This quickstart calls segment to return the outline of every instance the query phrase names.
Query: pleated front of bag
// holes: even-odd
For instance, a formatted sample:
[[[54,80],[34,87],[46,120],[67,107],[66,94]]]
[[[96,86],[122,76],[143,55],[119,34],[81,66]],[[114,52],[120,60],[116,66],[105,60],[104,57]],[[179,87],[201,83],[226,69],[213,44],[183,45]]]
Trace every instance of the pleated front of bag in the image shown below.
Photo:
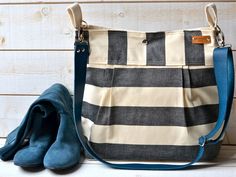
[[[161,160],[174,161],[172,160],[181,161],[191,160],[196,156],[199,146],[198,141],[199,137],[205,135],[213,129],[218,115],[218,95],[214,73],[213,62],[213,50],[217,45],[214,28],[204,28],[192,30],[186,30],[167,32],[141,32],[106,29],[91,26],[84,30],[84,37],[89,43],[90,51],[83,102],[82,113],[82,123],[84,134],[88,139],[92,147],[102,158],[116,160],[127,160],[154,161]],[[220,148],[220,143],[213,145],[207,145],[206,151],[202,160],[210,160],[217,156]],[[192,42],[194,36],[208,36],[210,40],[205,44],[196,44]]]

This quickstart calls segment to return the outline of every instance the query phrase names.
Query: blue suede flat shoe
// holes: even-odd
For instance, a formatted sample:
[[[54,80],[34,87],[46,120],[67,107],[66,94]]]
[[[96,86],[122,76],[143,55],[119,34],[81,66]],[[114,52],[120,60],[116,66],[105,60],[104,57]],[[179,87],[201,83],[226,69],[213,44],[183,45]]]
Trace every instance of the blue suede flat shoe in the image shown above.
[[[57,134],[56,140],[49,149],[46,154],[44,158],[44,167],[48,169],[57,170],[59,170],[64,169],[72,167],[76,165],[80,162],[80,150],[81,146],[78,138],[76,132],[75,125],[73,122],[73,106],[71,97],[67,96],[68,99],[66,103],[67,107],[65,107],[66,109],[62,112],[57,112],[59,113],[59,117],[60,123]],[[69,96],[69,92],[65,90],[64,94]]]
[[[32,117],[34,118],[31,128],[32,126],[31,132],[29,138],[29,145],[22,149],[18,151],[15,155],[13,160],[15,165],[23,167],[33,167],[42,166],[44,157],[47,151],[51,145],[55,140],[58,125],[57,114],[54,107],[50,109],[48,108],[53,106],[45,103],[44,106],[35,106],[34,110],[32,113]],[[55,110],[52,113],[51,110]],[[49,111],[51,112],[46,112]]]

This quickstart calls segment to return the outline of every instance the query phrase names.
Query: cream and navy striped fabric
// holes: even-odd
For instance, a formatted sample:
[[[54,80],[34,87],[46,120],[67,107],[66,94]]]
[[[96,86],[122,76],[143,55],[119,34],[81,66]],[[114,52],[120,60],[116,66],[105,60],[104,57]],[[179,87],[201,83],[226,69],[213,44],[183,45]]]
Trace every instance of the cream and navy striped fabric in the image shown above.
[[[89,41],[90,50],[82,112],[82,121],[84,134],[89,140],[95,151],[102,157],[107,159],[122,160],[189,160],[196,156],[198,145],[198,138],[203,135],[207,134],[214,126],[218,115],[218,96],[213,65],[213,51],[216,46],[214,31],[210,28],[204,28],[195,30],[191,30],[167,32],[150,32],[146,33],[142,32],[102,29],[94,27],[83,32],[85,39]],[[205,155],[205,161],[214,158],[219,152],[220,144],[208,146]],[[192,44],[192,36],[204,36],[206,35],[211,36],[211,43],[207,44]]]

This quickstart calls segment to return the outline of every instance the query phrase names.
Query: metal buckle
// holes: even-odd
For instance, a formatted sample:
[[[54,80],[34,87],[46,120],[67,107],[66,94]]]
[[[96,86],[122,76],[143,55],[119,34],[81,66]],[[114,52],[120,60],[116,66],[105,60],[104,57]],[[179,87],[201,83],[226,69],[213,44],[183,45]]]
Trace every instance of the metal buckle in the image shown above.
[[[217,32],[216,37],[216,39],[219,45],[219,47],[224,47],[225,45],[225,41],[224,34],[219,26],[217,25],[215,28]]]
[[[82,25],[81,23],[80,31],[76,30],[75,33],[75,41],[78,41],[83,42],[84,40],[84,35],[83,31],[85,30],[82,30],[88,28],[88,25],[86,21],[82,20]]]
[[[199,145],[202,147],[204,147],[207,141],[206,137],[205,136],[201,136],[199,139]]]

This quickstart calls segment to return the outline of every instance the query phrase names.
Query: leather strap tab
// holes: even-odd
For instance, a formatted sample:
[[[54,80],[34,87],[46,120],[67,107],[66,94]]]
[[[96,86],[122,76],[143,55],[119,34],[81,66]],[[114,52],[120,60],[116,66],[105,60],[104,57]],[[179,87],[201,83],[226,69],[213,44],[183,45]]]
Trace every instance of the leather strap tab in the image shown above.
[[[215,4],[213,3],[211,3],[205,6],[205,13],[208,23],[210,26],[211,27],[212,27],[216,28],[218,24],[217,9]]]
[[[73,4],[67,8],[67,11],[70,17],[71,22],[75,29],[78,30],[80,29],[82,22],[82,14],[80,6],[78,3],[75,3]]]

